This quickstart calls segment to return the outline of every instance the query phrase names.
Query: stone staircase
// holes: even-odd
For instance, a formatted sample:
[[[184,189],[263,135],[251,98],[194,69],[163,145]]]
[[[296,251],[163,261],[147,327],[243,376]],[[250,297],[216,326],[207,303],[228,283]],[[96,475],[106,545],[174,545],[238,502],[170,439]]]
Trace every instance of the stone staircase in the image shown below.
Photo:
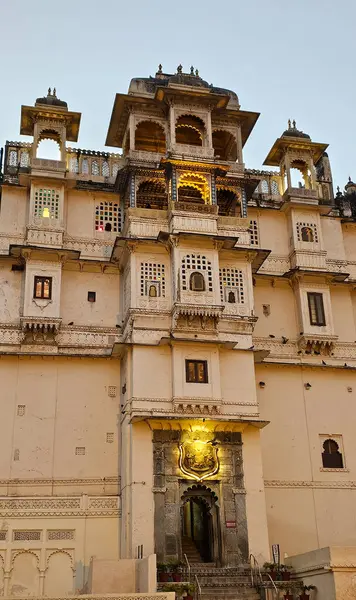
[[[193,583],[196,577],[199,583],[201,590],[201,600],[260,600],[260,596],[256,589],[251,585],[250,570],[243,567],[239,568],[232,568],[224,567],[220,568],[210,564],[199,561],[190,563],[191,567],[190,576]],[[186,570],[184,579],[189,575]]]

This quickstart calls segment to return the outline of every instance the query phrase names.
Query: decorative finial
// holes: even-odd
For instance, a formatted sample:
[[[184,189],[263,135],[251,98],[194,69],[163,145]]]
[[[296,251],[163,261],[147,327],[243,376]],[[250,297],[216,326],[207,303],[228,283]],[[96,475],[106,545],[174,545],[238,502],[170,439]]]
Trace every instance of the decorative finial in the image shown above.
[[[56,97],[56,88],[53,88],[53,96]]]
[[[177,68],[177,73],[180,74],[182,73],[182,70],[183,68],[181,64],[179,64],[179,66]]]
[[[291,119],[288,119],[288,129],[291,129]]]
[[[297,121],[293,120],[293,128],[296,129],[296,122]]]
[[[162,64],[159,64],[158,69],[158,73],[161,74],[162,74]]]
[[[190,75],[194,75],[194,68],[195,67],[191,66],[190,71]]]
[[[51,94],[51,89],[49,86],[48,91],[48,96],[52,95]]]
[[[351,184],[351,178],[349,175],[348,180]]]
[[[340,188],[341,187],[337,186],[337,191],[338,195],[340,192]]]
[[[196,78],[197,77],[199,77],[199,72],[197,68],[195,71]]]

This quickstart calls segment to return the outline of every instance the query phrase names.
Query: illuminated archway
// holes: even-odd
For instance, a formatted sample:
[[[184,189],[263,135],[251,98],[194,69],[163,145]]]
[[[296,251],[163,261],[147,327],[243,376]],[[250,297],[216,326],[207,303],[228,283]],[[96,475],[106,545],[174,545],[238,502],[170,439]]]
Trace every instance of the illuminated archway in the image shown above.
[[[180,175],[178,181],[178,200],[181,201],[210,204],[211,203],[209,182],[208,182],[207,178],[200,174],[188,172]]]
[[[182,115],[177,119],[176,124],[175,130],[176,138],[176,143],[194,146],[203,146],[204,144],[206,133],[206,129],[203,120],[196,116],[187,114],[188,115]]]

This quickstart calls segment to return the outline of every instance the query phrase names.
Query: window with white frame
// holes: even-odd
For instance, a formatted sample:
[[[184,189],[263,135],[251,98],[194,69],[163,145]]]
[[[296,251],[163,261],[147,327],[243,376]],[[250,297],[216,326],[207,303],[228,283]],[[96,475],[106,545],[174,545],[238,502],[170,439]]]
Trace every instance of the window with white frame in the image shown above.
[[[221,300],[223,303],[240,304],[245,304],[244,278],[243,273],[240,269],[229,267],[223,267],[219,270],[220,276],[220,288]]]
[[[59,218],[60,198],[60,194],[58,189],[48,188],[36,188],[34,196],[34,216],[37,217],[57,219]]]
[[[77,156],[72,156],[70,160],[70,171],[73,173],[78,173],[79,171],[79,164]]]
[[[165,264],[160,263],[143,262],[145,263],[141,263],[140,274],[140,296],[157,297],[165,297],[166,286],[165,275]]]
[[[122,223],[122,214],[121,209],[118,203],[110,202],[103,202],[105,201],[99,203],[96,207],[95,222],[95,227],[96,231],[103,231],[120,232]]]
[[[83,158],[82,161],[81,166],[81,170],[82,174],[86,174],[85,175],[89,174],[89,163],[87,158]]]
[[[95,176],[100,175],[100,170],[98,161],[94,160],[93,159],[91,166],[91,174]]]
[[[297,234],[297,240],[304,242],[318,242],[318,232],[317,227],[315,223],[305,222],[298,222],[296,226]]]
[[[259,245],[259,235],[258,224],[257,220],[250,220],[249,232],[250,236],[250,245],[257,246]]]
[[[20,161],[20,167],[22,167],[24,168],[29,166],[29,152],[27,151],[23,151],[21,152]]]
[[[183,291],[188,291],[191,287],[191,277],[192,273],[197,272],[201,272],[204,278],[205,284],[205,290],[211,293],[213,289],[212,278],[212,268],[211,263],[204,255],[198,254],[190,254],[183,257],[182,262],[181,268],[182,288]],[[203,289],[198,291],[204,291]]]

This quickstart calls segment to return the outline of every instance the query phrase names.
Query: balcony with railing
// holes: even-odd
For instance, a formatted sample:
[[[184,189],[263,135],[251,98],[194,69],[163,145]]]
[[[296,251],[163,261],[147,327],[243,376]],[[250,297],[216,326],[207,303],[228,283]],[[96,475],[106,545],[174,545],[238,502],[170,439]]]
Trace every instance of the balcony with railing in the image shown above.
[[[23,175],[31,173],[37,173],[44,176],[60,176],[73,181],[79,180],[108,183],[114,184],[118,170],[121,168],[123,162],[122,155],[120,154],[70,148],[66,148],[66,161],[45,158],[33,157],[33,144],[25,142],[7,141],[5,147],[5,162],[4,169],[5,181],[16,183],[17,180]]]

